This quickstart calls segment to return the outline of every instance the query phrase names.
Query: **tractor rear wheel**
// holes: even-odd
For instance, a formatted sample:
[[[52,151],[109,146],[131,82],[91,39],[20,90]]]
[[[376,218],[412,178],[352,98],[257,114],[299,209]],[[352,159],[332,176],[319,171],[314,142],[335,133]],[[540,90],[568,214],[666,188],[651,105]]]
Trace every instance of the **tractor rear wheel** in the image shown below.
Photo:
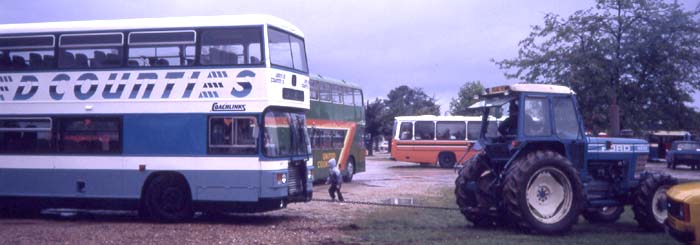
[[[516,225],[525,230],[546,234],[556,234],[568,231],[577,220],[581,210],[584,199],[581,181],[578,176],[570,161],[559,154],[551,151],[536,151],[517,161],[505,179],[505,185],[503,190],[507,212]]]
[[[659,232],[664,230],[664,221],[668,215],[667,208],[667,202],[666,191],[673,185],[677,184],[679,182],[669,175],[663,174],[654,174],[648,173],[642,175],[639,186],[634,192],[633,201],[633,210],[635,215],[635,219],[641,227],[649,231]]]
[[[593,208],[585,210],[581,215],[590,223],[612,223],[616,222],[624,211],[624,206],[607,206],[605,207]]]
[[[502,212],[499,210],[496,197],[488,190],[491,183],[495,179],[495,175],[491,173],[485,161],[485,155],[480,154],[471,158],[465,165],[459,173],[458,177],[455,182],[455,190],[456,200],[461,212],[465,217],[469,221],[477,227],[492,227],[502,225]],[[474,185],[471,189],[470,183]]]

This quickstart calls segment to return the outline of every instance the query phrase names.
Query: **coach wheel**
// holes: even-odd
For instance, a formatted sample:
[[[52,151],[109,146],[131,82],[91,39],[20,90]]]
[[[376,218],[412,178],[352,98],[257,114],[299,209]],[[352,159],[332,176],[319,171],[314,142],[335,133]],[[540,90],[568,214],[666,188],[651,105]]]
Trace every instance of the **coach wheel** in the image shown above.
[[[455,155],[451,153],[447,152],[443,152],[439,154],[438,158],[439,166],[443,168],[450,168],[454,167],[456,160]]]
[[[344,182],[351,182],[353,178],[355,171],[355,161],[353,157],[350,157],[346,165],[346,173],[343,177]]]
[[[193,215],[192,201],[190,191],[185,181],[172,175],[160,175],[155,177],[148,187],[146,194],[146,206],[151,216],[157,220],[165,222],[174,222],[183,221],[191,218]]]

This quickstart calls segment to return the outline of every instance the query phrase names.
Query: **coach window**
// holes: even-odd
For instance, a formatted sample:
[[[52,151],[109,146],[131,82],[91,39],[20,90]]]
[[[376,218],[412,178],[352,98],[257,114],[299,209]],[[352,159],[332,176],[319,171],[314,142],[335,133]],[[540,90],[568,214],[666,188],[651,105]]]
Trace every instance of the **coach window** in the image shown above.
[[[358,89],[354,89],[354,105],[359,106],[364,106],[363,101],[364,103],[363,98],[362,91]]]
[[[411,140],[413,137],[413,123],[411,122],[402,122],[400,125],[399,139],[402,140]]]
[[[207,29],[202,31],[200,58],[200,64],[205,65],[235,65],[262,64],[261,57],[262,57],[261,44],[262,32],[260,27],[245,27],[243,28]]]
[[[435,132],[435,123],[431,121],[420,121],[415,123],[415,139],[418,140],[434,140]]]
[[[337,85],[331,85],[332,102],[336,104],[342,104],[342,102],[343,96],[342,98],[343,91],[343,87],[341,87]]]
[[[271,64],[277,66],[294,69],[303,72],[308,72],[304,40],[284,32],[269,27],[268,34]]]
[[[54,48],[54,37],[50,35],[41,35],[39,36],[18,36],[0,37],[0,70],[8,70],[12,69],[16,70],[27,69],[42,69],[55,67]]]
[[[347,130],[333,130],[333,147],[334,149],[338,149],[343,148],[345,139],[346,131]]]
[[[436,126],[437,130],[437,140],[465,140],[465,133],[466,127],[465,122],[458,121],[454,122],[444,121],[446,122],[437,122]]]
[[[331,101],[332,93],[331,89],[332,87],[330,84],[322,82],[319,82],[319,87],[320,91],[319,96],[321,101],[329,102]]]
[[[353,89],[351,88],[344,88],[343,95],[343,101],[345,105],[354,105],[354,103],[353,98],[354,100]]]
[[[54,119],[59,122],[58,141],[59,151],[63,153],[107,154],[121,152],[121,119],[108,117],[104,118],[100,117],[81,117],[79,118],[62,118]]]
[[[256,152],[257,132],[256,119],[253,117],[211,117],[209,120],[209,153],[214,154],[255,154]]]
[[[128,66],[148,66],[152,67],[157,66],[189,66],[194,65],[195,55],[195,48],[196,34],[194,30],[188,30],[186,31],[166,31],[144,32],[135,32],[129,33],[129,41],[128,39],[129,48],[128,53],[129,57],[127,62]]]
[[[47,153],[51,151],[52,135],[51,133],[52,125],[50,118],[5,118],[0,120],[0,153]]]
[[[59,56],[58,63],[60,68],[95,68],[118,67],[122,65],[123,33],[90,33],[88,34],[65,34],[60,36],[59,41]]]
[[[310,99],[314,100],[318,100],[319,98],[318,91],[319,93],[319,82],[315,80],[310,80]]]

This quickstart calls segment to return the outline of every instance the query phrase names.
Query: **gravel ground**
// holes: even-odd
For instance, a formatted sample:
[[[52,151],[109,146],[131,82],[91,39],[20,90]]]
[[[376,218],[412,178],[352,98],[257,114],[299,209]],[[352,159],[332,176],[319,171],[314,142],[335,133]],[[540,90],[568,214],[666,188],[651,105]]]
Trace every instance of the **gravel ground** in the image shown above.
[[[97,211],[83,212],[49,211],[36,218],[16,219],[0,219],[0,244],[134,244],[260,244],[283,243],[287,244],[332,243],[345,240],[344,230],[357,228],[353,220],[357,217],[365,217],[379,207],[314,201],[309,203],[290,204],[286,209],[258,214],[226,214],[214,217],[198,215],[191,222],[175,224],[162,224],[139,219],[134,212],[115,212]],[[347,201],[364,201],[379,202],[392,198],[409,198],[429,196],[432,189],[452,185],[456,175],[452,169],[423,168],[411,163],[396,162],[387,160],[387,154],[368,158],[367,171],[356,175],[354,181],[343,185],[343,193]],[[314,189],[314,197],[320,199],[328,199],[327,185],[316,185]]]
[[[355,219],[361,217],[370,217],[375,210],[382,207],[313,201],[309,203],[290,204],[286,209],[258,214],[227,214],[214,217],[198,215],[191,222],[175,224],[162,224],[139,219],[134,212],[114,212],[96,211],[72,213],[68,212],[48,212],[36,218],[18,219],[0,219],[0,244],[173,244],[290,244],[311,244],[336,243],[340,241],[351,241],[350,237],[346,237],[345,231],[356,229]],[[390,161],[385,153],[368,158],[367,171],[356,175],[354,181],[343,185],[343,193],[347,201],[381,202],[393,198],[404,198],[415,199],[417,204],[434,205],[430,202],[443,198],[436,190],[453,185],[456,174],[453,170],[424,167],[411,163]],[[669,170],[665,168],[665,164],[647,164],[647,170],[669,173],[683,180],[700,180],[700,172],[687,169]],[[328,199],[327,185],[316,185],[314,189],[314,199]]]

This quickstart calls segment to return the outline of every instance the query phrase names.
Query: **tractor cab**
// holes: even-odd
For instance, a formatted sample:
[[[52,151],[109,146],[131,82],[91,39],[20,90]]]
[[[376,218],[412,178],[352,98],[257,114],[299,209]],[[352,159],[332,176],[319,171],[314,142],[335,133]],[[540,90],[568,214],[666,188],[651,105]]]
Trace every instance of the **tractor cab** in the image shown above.
[[[575,93],[567,87],[554,85],[534,84],[516,84],[508,86],[501,86],[487,89],[483,99],[469,108],[483,108],[483,120],[492,117],[500,118],[501,123],[496,127],[483,127],[479,142],[481,146],[487,149],[485,152],[491,160],[501,163],[507,167],[508,162],[521,152],[535,149],[550,150],[563,153],[569,158],[581,159],[584,149],[584,132],[576,105]],[[582,161],[575,161],[574,164],[581,165]]]

